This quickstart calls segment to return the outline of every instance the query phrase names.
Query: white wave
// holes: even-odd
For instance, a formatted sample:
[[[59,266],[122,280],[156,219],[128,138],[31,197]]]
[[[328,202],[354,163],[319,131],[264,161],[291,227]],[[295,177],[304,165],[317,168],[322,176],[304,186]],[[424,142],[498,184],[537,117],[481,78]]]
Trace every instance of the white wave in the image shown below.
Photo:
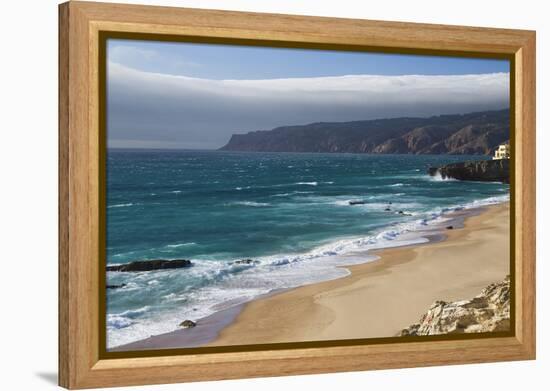
[[[123,204],[117,204],[108,206],[108,208],[116,208],[125,207],[129,207],[134,205],[134,203],[125,203]]]
[[[109,328],[120,329],[130,327],[136,323],[135,318],[140,316],[147,312],[150,308],[149,306],[145,306],[134,310],[128,310],[121,313],[115,314],[107,314],[107,327]]]
[[[470,202],[449,207],[437,208],[425,213],[426,217],[417,221],[420,226],[425,226],[431,223],[438,223],[446,220],[446,215],[453,212],[457,212],[463,210],[479,208],[486,206],[494,205],[509,201],[509,194],[491,197],[490,197]]]
[[[362,202],[362,200],[356,199],[345,199],[341,200],[337,200],[333,202],[334,205],[343,206],[350,206],[350,202]],[[359,204],[357,205],[361,205],[363,204]]]
[[[389,231],[384,231],[377,235],[376,238],[378,240],[392,240],[396,239],[399,236],[400,232],[395,230],[387,230]]]
[[[108,314],[107,317],[107,327],[109,328],[120,329],[128,327],[134,324],[135,322],[131,319],[126,318],[121,316]]]
[[[238,201],[236,202],[230,203],[230,205],[246,206],[255,207],[263,207],[270,206],[270,204],[268,203],[259,202],[249,201]]]
[[[441,175],[438,170],[438,172],[434,176],[428,175],[422,175],[422,178],[430,181],[441,182],[458,182],[459,180],[457,179],[448,177],[444,178]]]
[[[150,306],[143,306],[143,307],[131,310],[127,310],[120,313],[114,315],[126,317],[132,319],[142,315],[148,311],[150,310]]]
[[[279,194],[274,194],[270,196],[273,197],[284,197],[289,196],[295,193],[277,193]]]
[[[165,247],[170,248],[177,248],[187,246],[197,245],[196,244],[195,242],[185,242],[187,243],[170,244],[165,246]]]
[[[311,182],[297,182],[294,184],[298,185],[302,185],[317,186],[318,184],[318,182],[317,181],[313,181]]]
[[[382,230],[372,235],[365,237],[346,238],[325,244],[317,247],[307,253],[282,255],[281,254],[259,258],[261,265],[275,266],[277,267],[298,264],[308,265],[323,264],[327,269],[325,273],[335,272],[332,268],[336,266],[341,266],[350,265],[356,263],[364,263],[376,259],[376,256],[369,256],[367,252],[371,250],[426,242],[427,238],[410,236],[401,238],[402,235],[411,232],[413,226],[404,224],[393,229],[386,230]],[[355,253],[362,253],[356,261],[350,260],[349,256]],[[336,258],[340,259],[335,265]],[[329,258],[333,262],[328,262]]]
[[[401,187],[405,185],[402,183],[396,183],[388,186],[391,187]]]
[[[464,205],[464,208],[468,209],[498,204],[505,202],[507,202],[511,199],[509,194],[505,194],[503,195],[495,196],[473,201]]]
[[[270,195],[270,197],[286,197],[294,195],[303,194],[311,194],[314,192],[310,191],[291,191],[293,192],[279,193]]]

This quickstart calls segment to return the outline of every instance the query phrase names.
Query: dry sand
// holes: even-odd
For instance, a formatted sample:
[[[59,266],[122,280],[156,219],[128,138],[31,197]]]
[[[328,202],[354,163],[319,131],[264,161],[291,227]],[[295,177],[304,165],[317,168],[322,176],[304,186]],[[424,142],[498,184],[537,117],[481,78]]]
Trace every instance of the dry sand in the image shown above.
[[[446,240],[427,244],[378,251],[379,260],[360,265],[348,267],[352,274],[348,277],[302,287],[254,301],[246,305],[233,323],[223,329],[217,338],[207,345],[211,346],[257,344],[363,338],[376,338],[393,336],[402,329],[417,321],[435,300],[451,301],[472,298],[490,283],[502,280],[509,272],[510,257],[509,252],[509,203],[487,207],[483,213],[466,219],[464,228],[445,231]]]

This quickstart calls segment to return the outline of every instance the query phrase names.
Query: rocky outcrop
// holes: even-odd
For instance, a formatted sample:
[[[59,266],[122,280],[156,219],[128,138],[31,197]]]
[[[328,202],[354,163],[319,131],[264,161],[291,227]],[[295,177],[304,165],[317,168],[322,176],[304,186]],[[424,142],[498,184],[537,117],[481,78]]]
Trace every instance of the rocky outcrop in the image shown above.
[[[493,332],[506,331],[510,330],[510,279],[508,275],[502,282],[492,284],[487,287],[477,296],[470,300],[466,300],[453,302],[437,301],[432,304],[427,313],[422,316],[419,322],[408,327],[400,332],[398,336],[417,336],[447,334]]]
[[[122,283],[124,284],[115,285],[117,284],[110,285],[106,285],[106,289],[118,289],[123,288],[128,284]]]
[[[235,151],[279,152],[328,152],[351,153],[406,154],[492,154],[498,145],[509,139],[509,109],[497,111],[489,111],[457,115],[443,115],[426,118],[413,118],[412,117],[345,122],[326,122],[295,126],[285,126],[269,130],[254,131],[244,134],[234,134],[226,145],[220,150]]]
[[[510,164],[508,159],[502,159],[498,160],[491,160],[471,161],[448,164],[441,167],[430,167],[428,170],[429,175],[434,176],[440,175],[444,179],[451,178],[461,180],[498,182],[509,183],[509,166]]]
[[[182,328],[186,329],[188,328],[192,328],[196,326],[196,323],[190,320],[186,320],[182,322],[181,322],[179,326]]]
[[[136,261],[126,264],[107,266],[106,270],[116,272],[137,272],[157,270],[166,269],[174,269],[188,267],[192,266],[192,261],[183,259],[169,260],[157,259],[159,260],[152,260]]]

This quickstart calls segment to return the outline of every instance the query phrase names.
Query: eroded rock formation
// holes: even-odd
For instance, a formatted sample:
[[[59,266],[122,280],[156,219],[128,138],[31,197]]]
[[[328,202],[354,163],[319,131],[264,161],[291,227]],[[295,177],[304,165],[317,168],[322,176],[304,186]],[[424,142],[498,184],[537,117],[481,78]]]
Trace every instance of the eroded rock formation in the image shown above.
[[[402,336],[417,336],[447,334],[509,331],[510,325],[510,279],[508,275],[503,281],[489,285],[477,296],[472,299],[453,302],[435,301],[428,310],[421,318],[419,322],[404,329],[397,335]]]

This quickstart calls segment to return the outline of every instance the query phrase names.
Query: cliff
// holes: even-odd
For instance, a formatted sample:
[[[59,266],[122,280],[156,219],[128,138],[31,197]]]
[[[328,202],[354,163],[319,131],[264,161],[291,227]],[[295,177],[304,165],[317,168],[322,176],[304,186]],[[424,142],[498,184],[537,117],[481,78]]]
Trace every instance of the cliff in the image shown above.
[[[285,126],[269,130],[255,131],[244,134],[234,134],[226,145],[220,150],[233,151],[283,152],[326,152],[402,154],[491,154],[497,146],[509,139],[509,109],[497,111],[489,111],[457,115],[444,115],[425,118],[395,118],[347,122],[315,123],[299,126]]]
[[[440,175],[443,179],[450,178],[461,180],[482,181],[498,182],[509,183],[509,159],[503,159],[499,160],[493,160],[471,161],[450,164],[440,167],[430,167],[427,172],[432,176]]]
[[[424,315],[420,319],[419,323],[414,324],[402,330],[397,336],[416,336],[446,334],[491,332],[506,331],[510,330],[510,280],[508,275],[503,281],[489,285],[477,296],[470,300],[466,300],[453,302],[435,301]]]

